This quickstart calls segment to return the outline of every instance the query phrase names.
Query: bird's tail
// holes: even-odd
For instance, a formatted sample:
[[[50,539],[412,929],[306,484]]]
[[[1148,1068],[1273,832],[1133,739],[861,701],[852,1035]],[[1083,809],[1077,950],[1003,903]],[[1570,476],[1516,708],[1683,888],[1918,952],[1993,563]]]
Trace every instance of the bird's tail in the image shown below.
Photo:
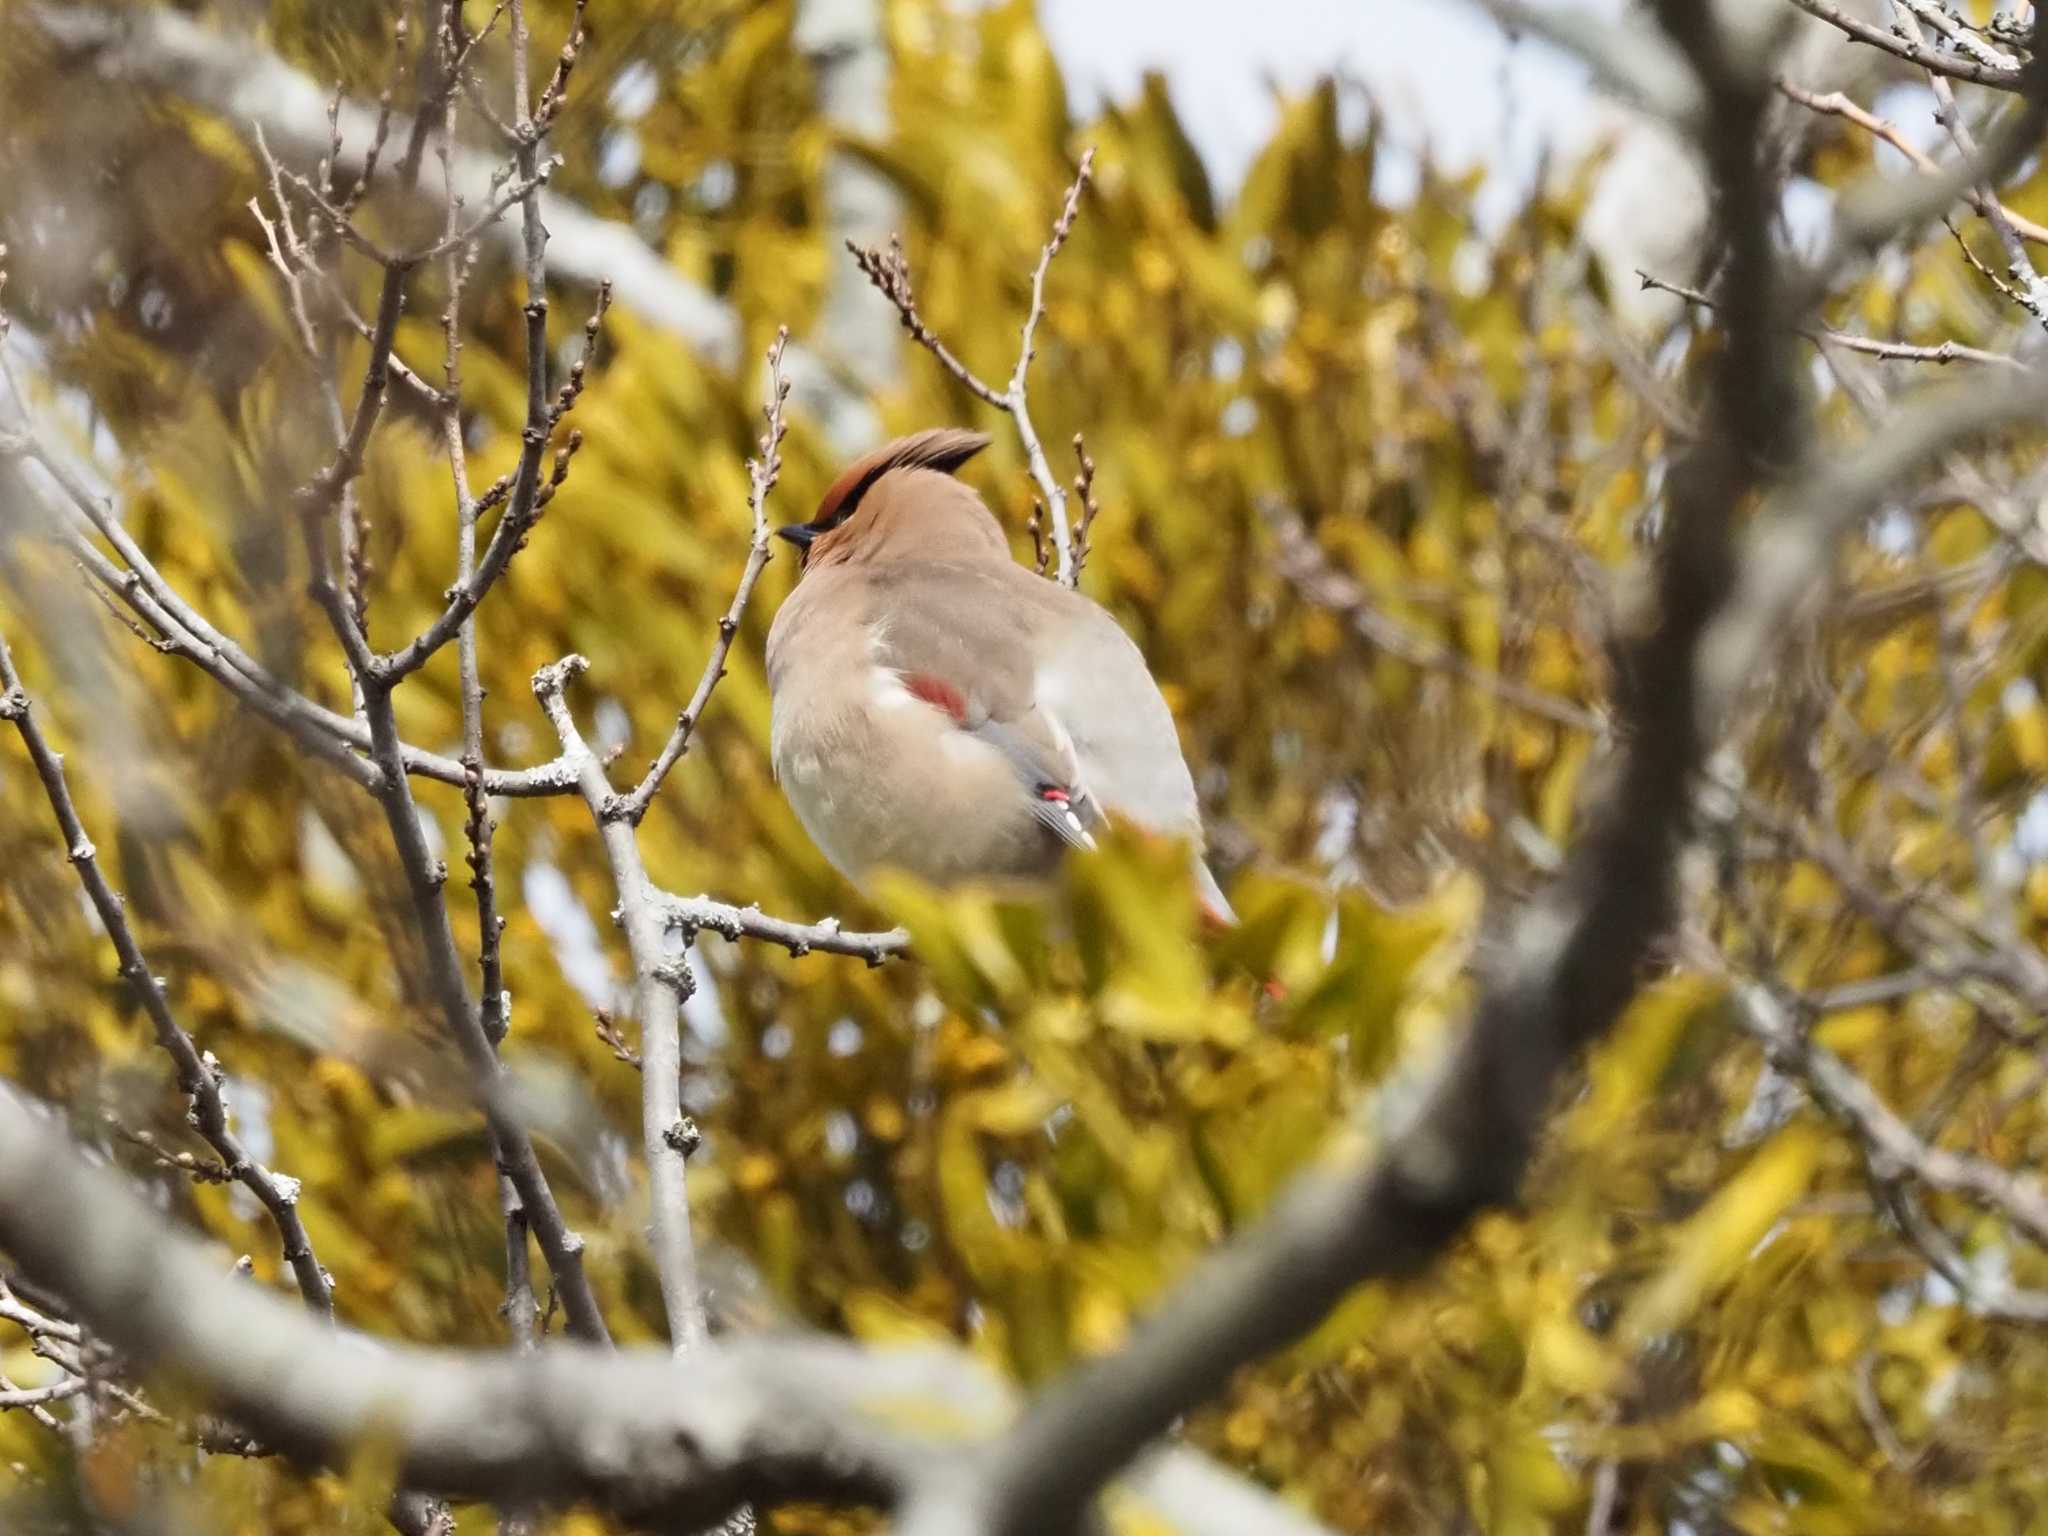
[[[1233,927],[1238,924],[1238,918],[1216,878],[1200,854],[1196,854],[1193,859],[1194,871],[1198,894],[1205,918],[1216,927]]]

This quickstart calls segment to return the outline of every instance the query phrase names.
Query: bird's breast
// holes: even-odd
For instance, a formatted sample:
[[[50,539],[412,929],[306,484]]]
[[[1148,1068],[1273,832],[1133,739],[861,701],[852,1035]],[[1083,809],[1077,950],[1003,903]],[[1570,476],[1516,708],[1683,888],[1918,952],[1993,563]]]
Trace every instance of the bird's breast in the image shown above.
[[[920,694],[892,668],[870,666],[837,673],[829,687],[807,694],[800,688],[786,688],[773,699],[773,752],[776,775],[806,831],[832,864],[856,882],[872,870],[891,866],[941,885],[974,875],[1040,874],[1057,859],[1007,758]]]

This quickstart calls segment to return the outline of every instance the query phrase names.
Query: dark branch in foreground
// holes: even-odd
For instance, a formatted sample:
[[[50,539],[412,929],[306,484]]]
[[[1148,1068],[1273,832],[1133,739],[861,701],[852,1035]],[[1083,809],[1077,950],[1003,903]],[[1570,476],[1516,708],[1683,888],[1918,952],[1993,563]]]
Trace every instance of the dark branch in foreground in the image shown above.
[[[680,1362],[659,1351],[614,1352],[558,1342],[524,1353],[416,1349],[333,1330],[227,1272],[214,1252],[172,1231],[113,1174],[87,1167],[37,1109],[0,1087],[0,1245],[129,1353],[197,1384],[262,1443],[308,1464],[343,1466],[367,1444],[391,1448],[406,1485],[472,1499],[564,1505],[586,1498],[639,1523],[689,1530],[711,1525],[740,1504],[804,1497],[890,1505],[950,1478],[960,1462],[959,1442],[898,1429],[907,1410],[956,1434],[998,1434],[1013,1412],[1012,1394],[965,1354],[935,1349],[872,1350],[840,1341],[804,1337],[707,1342]],[[1138,1500],[1188,1536],[1217,1536],[1254,1529],[1277,1536],[1327,1536],[1312,1521],[1191,1452],[1174,1448],[1144,1459],[1125,1481]]]

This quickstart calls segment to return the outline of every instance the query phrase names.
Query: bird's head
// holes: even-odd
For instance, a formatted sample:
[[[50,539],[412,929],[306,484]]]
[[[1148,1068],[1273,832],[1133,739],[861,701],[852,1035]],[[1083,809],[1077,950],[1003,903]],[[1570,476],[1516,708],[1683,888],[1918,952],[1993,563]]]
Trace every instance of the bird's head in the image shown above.
[[[914,557],[960,559],[1010,555],[1000,527],[974,490],[951,478],[951,473],[989,444],[987,434],[956,428],[937,428],[897,439],[850,465],[830,486],[811,520],[779,528],[776,533],[799,549],[803,568]]]

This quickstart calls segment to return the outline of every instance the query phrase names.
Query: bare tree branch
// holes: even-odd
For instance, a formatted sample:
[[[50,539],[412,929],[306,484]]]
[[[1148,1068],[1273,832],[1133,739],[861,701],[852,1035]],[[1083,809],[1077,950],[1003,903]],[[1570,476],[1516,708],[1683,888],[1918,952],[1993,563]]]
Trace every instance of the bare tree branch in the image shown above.
[[[335,467],[299,498],[302,533],[313,572],[311,587],[343,649],[370,733],[370,756],[382,774],[374,792],[395,846],[425,959],[429,995],[477,1088],[496,1160],[517,1193],[525,1218],[548,1264],[571,1330],[587,1341],[607,1343],[610,1336],[582,1263],[583,1241],[564,1220],[525,1127],[509,1110],[502,1066],[479,1007],[471,1001],[442,890],[448,873],[427,845],[400,743],[392,693],[406,674],[373,653],[356,614],[335,583],[321,519],[322,501],[337,478],[343,486],[357,429],[353,422],[338,449]],[[529,220],[527,281],[528,417],[517,484],[493,545],[516,517],[530,517],[540,490],[539,465],[546,443],[545,234],[537,227],[537,184],[525,193]],[[396,322],[410,268],[401,262],[385,268],[379,312]],[[374,346],[360,391],[355,423],[376,414],[370,402],[383,388],[383,359]],[[530,182],[539,153],[537,133],[518,152],[519,171]]]
[[[510,1023],[501,952],[503,919],[499,916],[493,852],[495,824],[485,786],[483,704],[476,628],[473,615],[462,623],[457,640],[463,743],[465,830],[479,933],[480,1022],[493,1049],[501,1049]],[[475,570],[477,505],[471,489],[462,423],[461,316],[465,283],[472,252],[460,246],[447,250],[444,270],[448,294],[443,316],[445,403],[440,414],[458,520],[456,568],[458,587],[469,583]],[[541,1319],[533,1288],[527,1211],[512,1180],[502,1170],[498,1175],[500,1209],[505,1229],[505,1298],[502,1310],[516,1349],[527,1350],[536,1344]],[[443,170],[444,228],[455,229],[460,201],[451,163],[458,125],[459,92],[445,91],[439,151]],[[458,42],[461,0],[449,0],[435,39],[443,71],[452,76],[461,66],[461,55],[474,41]]]
[[[1941,175],[1943,169],[1899,130],[1893,123],[1867,111],[1842,92],[1815,93],[1780,77],[1775,86],[1788,99],[1818,114],[1837,116],[1860,127],[1897,151],[1925,175]],[[2005,219],[2030,242],[2048,244],[2048,228],[2019,214],[2002,204],[1997,205]],[[1965,193],[1969,203],[1981,214],[1987,214],[1991,206],[1981,190],[1973,186]]]
[[[1963,361],[2032,372],[2029,365],[2012,356],[1962,344],[1950,339],[1934,345],[1889,342],[1827,328],[1802,326],[1797,333],[1818,345],[1835,345],[1851,351],[1889,361],[1925,362],[1940,365]],[[1718,306],[1716,300],[1697,289],[1662,279],[1640,270],[1636,274],[1644,289],[1668,293],[1697,308],[1712,310]]]
[[[1050,465],[1030,415],[1027,387],[1028,370],[1035,355],[1035,333],[1045,308],[1044,289],[1050,265],[1072,231],[1083,193],[1092,176],[1093,148],[1083,152],[1074,179],[1032,275],[1029,303],[1021,329],[1019,354],[1007,387],[999,392],[984,382],[932,332],[917,310],[900,240],[893,239],[888,252],[866,249],[849,240],[848,247],[862,271],[897,310],[906,330],[973,394],[1011,417],[1044,507],[1060,584],[1073,589],[1079,581],[1077,550],[1069,529],[1066,492]]]
[[[412,911],[425,951],[430,995],[479,1090],[499,1161],[517,1191],[532,1230],[553,1275],[571,1331],[584,1339],[603,1342],[610,1337],[583,1268],[583,1239],[567,1226],[542,1170],[529,1133],[507,1109],[503,1085],[504,1071],[468,992],[442,892],[447,871],[427,847],[417,806],[399,756],[396,721],[389,690],[380,685],[365,685],[365,700],[373,735],[373,756],[386,776],[377,794],[404,871]]]
[[[188,1122],[220,1157],[224,1175],[242,1184],[262,1205],[278,1232],[282,1253],[308,1308],[324,1318],[333,1317],[333,1296],[329,1277],[318,1261],[297,1208],[299,1181],[271,1170],[250,1156],[229,1124],[220,1068],[209,1052],[203,1055],[174,1017],[162,982],[151,970],[127,920],[124,899],[113,890],[99,867],[96,851],[72,800],[61,757],[51,749],[36,719],[5,640],[0,635],[0,718],[12,722],[28,752],[63,835],[67,854],[120,961],[120,971],[150,1021],[158,1043],[173,1062],[180,1090],[188,1097]]]
[[[2012,56],[1989,42],[1970,26],[1934,0],[1898,0],[1898,9],[1903,12],[1902,21],[1909,16],[1934,28],[1957,50],[1988,66],[1998,69],[2016,69],[2019,63]],[[1913,28],[1904,30],[1908,41],[1916,41]],[[1924,43],[1924,36],[1916,40]]]
[[[1030,416],[1026,386],[1029,367],[1035,356],[1035,333],[1044,309],[1045,280],[1051,264],[1071,232],[1083,193],[1091,177],[1094,152],[1092,147],[1082,153],[1075,179],[1067,191],[1062,209],[1032,275],[1030,304],[1022,326],[1018,359],[1007,392],[1008,408],[1047,509],[1060,585],[1076,588],[1080,574],[1069,529],[1065,489],[1051,468]]]
[[[636,828],[666,774],[687,748],[689,736],[717,684],[751,591],[772,550],[764,505],[778,475],[789,387],[781,367],[788,332],[783,328],[767,354],[768,388],[759,458],[749,462],[751,535],[748,561],[695,692],[667,743],[638,787],[624,797],[614,792],[602,763],[585,743],[566,698],[567,683],[588,666],[584,658],[572,655],[538,672],[532,683],[601,834],[618,896],[615,917],[626,933],[634,974],[634,1012],[640,1027],[643,1151],[649,1171],[652,1245],[675,1352],[680,1355],[705,1341],[707,1325],[691,1230],[686,1163],[698,1140],[694,1125],[681,1111],[680,1007],[696,987],[684,953],[666,949],[673,922],[640,857]],[[517,29],[520,0],[512,0]]]
[[[330,127],[326,93],[302,72],[248,41],[214,32],[177,11],[37,3],[30,14],[37,25],[67,54],[87,58],[103,89],[125,84],[171,93],[251,129],[260,125],[287,157],[307,166],[328,155],[336,130],[346,142],[340,160],[363,177],[388,173],[403,186],[412,186],[419,158],[413,153],[381,173],[357,147],[377,143],[380,132],[403,139],[416,135],[415,121],[370,104],[342,98]],[[623,302],[650,323],[679,337],[718,366],[737,366],[742,342],[741,322],[729,307],[694,283],[625,223],[597,216],[568,198],[543,191],[539,198],[540,215],[552,242],[554,268],[561,278],[591,286],[611,281]],[[852,396],[825,361],[793,345],[787,363],[800,398],[819,412],[836,447],[853,452],[877,437],[880,424],[867,403]],[[455,155],[453,172],[466,204],[489,202],[495,163],[487,156],[469,150]],[[524,237],[501,222],[488,231],[512,251],[520,250]],[[439,103],[430,93],[424,116],[432,118]]]
[[[703,931],[714,932],[732,941],[748,938],[776,945],[799,957],[815,951],[858,957],[875,967],[910,952],[910,935],[901,928],[880,932],[848,932],[832,917],[813,924],[798,923],[765,915],[753,906],[738,907],[704,897],[686,898],[663,894],[661,898],[667,923],[687,934]]]
[[[1920,39],[1903,37],[1852,15],[1829,0],[1789,0],[1795,7],[1843,32],[1847,36],[1934,73],[2016,93],[2026,88],[2023,67],[2002,67],[1977,58],[1937,52]]]
[[[2008,218],[1992,184],[1979,181],[1970,200],[1991,225],[2005,253],[2008,264],[2007,277],[2014,286],[2016,301],[2042,325],[2048,327],[2048,286],[2033,265],[2018,230]],[[1936,118],[1947,130],[1965,167],[1974,167],[1980,159],[1978,147],[1961,111],[1950,82],[1941,72],[1929,71],[1927,79],[1936,101]],[[1923,40],[1916,17],[1929,7],[1906,0],[1893,0],[1901,32],[1913,41]]]
[[[49,474],[79,518],[52,510],[44,521],[102,589],[129,608],[157,637],[152,644],[200,668],[244,706],[368,789],[380,783],[380,770],[365,756],[372,746],[367,724],[329,709],[282,684],[235,641],[217,629],[169,584],[127,533],[112,510],[64,460],[46,448],[32,430],[0,441],[0,458],[28,459]],[[525,769],[486,768],[483,781],[489,794],[517,798],[573,793],[573,773],[560,760]],[[458,760],[402,743],[401,756],[407,772],[460,788],[467,782],[467,768]],[[125,563],[117,567],[83,536],[79,521],[105,537]]]
[[[1945,214],[1956,201],[1969,198],[1972,189],[1994,189],[2039,147],[2044,127],[2048,127],[2048,9],[2036,7],[2030,32],[2030,59],[2013,83],[2023,96],[2023,107],[1998,129],[1977,159],[1901,188],[1890,178],[1875,175],[1851,187],[1837,202],[1831,235],[1821,254],[1786,284],[1785,308],[1788,318],[1805,319],[1840,275],[1902,232]],[[1791,0],[1806,9],[1814,0]]]
[[[930,329],[918,310],[900,235],[892,236],[887,249],[863,247],[850,239],[846,245],[860,271],[896,310],[906,332],[937,359],[947,372],[983,402],[1007,412],[1009,408],[1008,395],[989,386]]]
[[[401,1447],[401,1475],[417,1486],[480,1499],[597,1497],[648,1516],[713,1521],[742,1496],[800,1491],[863,1498],[885,1496],[914,1464],[907,1446],[886,1430],[861,1426],[861,1402],[891,1386],[953,1385],[958,1373],[931,1359],[906,1360],[902,1371],[847,1345],[769,1345],[706,1349],[683,1370],[643,1353],[614,1356],[577,1347],[547,1347],[524,1356],[392,1348],[295,1322],[279,1305],[222,1274],[218,1262],[190,1240],[164,1233],[159,1219],[108,1175],[86,1170],[9,1090],[0,1090],[0,1239],[34,1275],[59,1291],[131,1353],[202,1381],[236,1419],[286,1454],[313,1462],[339,1463],[368,1441]]]
[[[1811,1038],[1806,1022],[1797,1019],[1790,1004],[1763,983],[1742,980],[1734,986],[1742,1025],[1764,1046],[1773,1063],[1806,1084],[1823,1107],[1853,1130],[1880,1178],[1891,1181],[1908,1174],[1926,1188],[1959,1195],[2005,1218],[2035,1244],[2048,1249],[2048,1194],[2033,1177],[2015,1173],[1987,1160],[1955,1153],[1929,1144],[1882,1101],[1873,1089],[1835,1054]]]
[[[691,1232],[685,1161],[695,1143],[680,1106],[680,1004],[695,989],[685,956],[666,952],[667,923],[641,859],[633,820],[615,810],[617,798],[595,753],[585,743],[564,695],[568,682],[589,664],[574,654],[537,672],[532,686],[569,759],[579,765],[579,783],[603,841],[618,896],[617,920],[626,934],[634,972],[634,1011],[639,1024],[643,1110],[643,1150],[649,1170],[652,1245],[668,1317],[673,1350],[679,1355],[701,1343],[708,1333]]]

